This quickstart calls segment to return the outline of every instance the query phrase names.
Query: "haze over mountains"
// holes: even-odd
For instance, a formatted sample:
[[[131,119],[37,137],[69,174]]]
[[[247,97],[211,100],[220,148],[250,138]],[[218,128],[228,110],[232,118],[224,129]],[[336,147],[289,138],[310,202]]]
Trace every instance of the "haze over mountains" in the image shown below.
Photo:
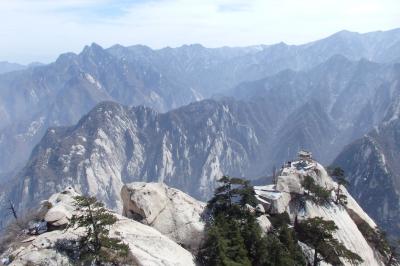
[[[72,183],[83,192],[95,193],[111,207],[117,209],[120,189],[123,183],[142,180],[149,181],[162,181],[179,188],[198,198],[207,199],[215,187],[215,181],[223,174],[253,178],[269,174],[272,167],[292,158],[300,148],[310,149],[320,161],[328,165],[351,142],[334,162],[344,166],[351,180],[353,195],[380,224],[394,233],[399,233],[399,225],[395,221],[399,214],[399,186],[400,170],[396,164],[399,144],[397,138],[400,83],[400,29],[362,34],[345,31],[339,32],[325,39],[298,46],[284,44],[266,45],[238,48],[206,48],[200,45],[191,45],[153,50],[145,46],[122,47],[118,45],[105,49],[95,44],[85,47],[80,54],[63,54],[52,64],[0,75],[0,147],[2,154],[0,161],[0,176],[10,184],[2,191],[0,201],[11,199],[22,209],[35,205],[42,199]],[[374,212],[375,204],[385,189],[375,183],[387,185],[391,192],[385,195],[388,206]],[[382,158],[383,153],[387,159],[384,167],[381,160],[367,158]],[[371,152],[359,159],[369,145]],[[366,146],[370,139],[376,140]]]
[[[40,66],[43,65],[42,63],[38,62],[33,62],[27,65],[23,65],[16,63],[12,63],[5,61],[0,61],[0,74],[2,74],[10,72],[22,70],[32,67]]]
[[[15,63],[11,63],[6,61],[0,61],[0,74],[1,74],[14,71],[21,70],[26,68],[26,66]]]
[[[398,89],[397,91],[397,100],[392,105],[388,114],[381,125],[375,128],[365,136],[349,145],[338,155],[334,162],[335,165],[341,165],[346,172],[351,182],[350,187],[350,191],[359,201],[361,206],[369,212],[370,216],[380,222],[381,226],[385,228],[389,234],[399,234],[400,228],[400,206],[399,202],[400,196],[400,139],[399,100]]]
[[[231,89],[243,82],[261,79],[286,69],[299,70],[307,70],[338,54],[346,57],[351,60],[358,60],[362,58],[378,62],[392,62],[398,59],[393,55],[400,45],[400,29],[391,31],[362,34],[345,31],[340,32],[322,40],[299,46],[290,46],[282,43],[268,46],[257,46],[241,48],[225,48],[210,49],[197,45],[193,45],[155,50],[142,46],[124,47],[117,45],[106,50],[95,44],[88,46],[78,55],[70,53],[61,55],[56,62],[48,65],[2,75],[0,79],[0,113],[3,118],[0,122],[0,147],[5,155],[0,158],[0,173],[6,173],[23,165],[33,147],[40,139],[49,126],[70,125],[77,122],[80,118],[98,103],[105,100],[112,100],[129,106],[146,105],[160,111],[166,111]]]

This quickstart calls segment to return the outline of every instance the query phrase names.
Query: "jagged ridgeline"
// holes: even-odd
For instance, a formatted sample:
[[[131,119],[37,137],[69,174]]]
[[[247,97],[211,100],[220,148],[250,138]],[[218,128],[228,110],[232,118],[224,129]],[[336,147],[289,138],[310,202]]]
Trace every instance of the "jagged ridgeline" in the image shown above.
[[[94,257],[98,263],[116,262],[120,265],[275,265],[369,265],[398,265],[398,257],[381,235],[373,220],[366,214],[347,191],[343,181],[336,183],[319,163],[311,158],[311,153],[301,152],[299,158],[286,164],[278,171],[273,183],[254,187],[247,180],[225,176],[219,179],[219,186],[207,204],[201,202],[178,190],[161,183],[150,183],[140,182],[125,184],[120,191],[123,207],[123,216],[106,209],[93,198],[80,196],[71,186],[53,195],[34,209],[30,219],[36,223],[25,223],[19,218],[19,231],[8,230],[5,235],[8,239],[2,254],[3,261],[11,265],[42,265],[75,265]],[[86,230],[93,227],[93,219],[98,219],[102,229]],[[332,171],[335,176],[342,177],[342,172],[337,168]],[[86,238],[97,233],[102,238]],[[99,243],[99,253],[95,253],[95,243]],[[90,243],[82,248],[78,243]],[[28,225],[29,230],[20,233]]]
[[[110,100],[126,105],[146,105],[158,111],[167,111],[189,103],[210,97],[214,94],[228,94],[236,97],[253,96],[267,98],[271,110],[265,114],[274,120],[286,120],[287,112],[294,112],[299,106],[312,99],[319,99],[340,130],[354,123],[354,133],[350,130],[335,139],[344,141],[356,134],[359,138],[376,124],[387,104],[392,78],[389,68],[391,64],[399,61],[400,30],[360,34],[353,32],[341,31],[327,38],[303,45],[288,45],[284,43],[246,47],[227,47],[212,49],[197,45],[185,45],[181,47],[156,50],[140,45],[125,47],[118,45],[105,49],[96,44],[85,47],[80,54],[69,53],[63,54],[53,63],[2,74],[0,78],[0,136],[0,179],[10,179],[10,172],[25,165],[33,147],[39,142],[48,127],[72,125],[100,102]],[[336,131],[329,125],[320,127],[318,122],[315,130],[321,130],[320,137],[312,139],[321,154],[328,149],[318,147],[331,140],[324,140]],[[293,122],[305,120],[310,121],[312,113],[302,117],[296,116],[285,125],[279,125],[287,133],[282,135],[287,144],[291,144],[290,128],[294,126]],[[270,159],[277,161],[288,157],[287,146],[276,151]],[[310,132],[299,132],[300,136],[309,137]],[[293,145],[291,157],[300,146]],[[335,154],[322,154],[329,159]],[[324,114],[320,112],[320,119],[325,119]],[[242,89],[230,91],[237,86]],[[307,107],[310,113],[314,107]],[[276,158],[279,153],[285,157]],[[254,90],[262,94],[253,94]],[[269,126],[275,125],[273,120]],[[347,117],[353,116],[350,121]]]

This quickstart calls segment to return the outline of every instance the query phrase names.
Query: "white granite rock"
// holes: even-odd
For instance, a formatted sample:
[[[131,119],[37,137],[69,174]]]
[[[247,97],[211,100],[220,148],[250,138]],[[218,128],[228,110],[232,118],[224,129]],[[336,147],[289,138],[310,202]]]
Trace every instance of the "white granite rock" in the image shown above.
[[[276,186],[272,185],[259,186],[255,187],[255,191],[259,200],[265,206],[269,204],[271,213],[278,213],[287,212],[292,219],[297,216],[299,220],[314,217],[321,217],[327,220],[333,220],[338,227],[338,229],[335,234],[336,238],[352,251],[361,256],[364,261],[361,265],[370,266],[379,266],[384,264],[379,255],[371,247],[357,227],[358,224],[364,221],[368,223],[371,227],[375,228],[376,224],[362,209],[347,191],[345,188],[341,188],[343,193],[348,197],[348,203],[345,207],[338,205],[333,202],[324,206],[316,205],[308,200],[304,210],[297,210],[295,204],[291,204],[295,195],[300,196],[305,192],[301,184],[304,177],[309,176],[313,178],[315,183],[327,189],[333,190],[331,199],[335,198],[335,190],[338,186],[327,173],[323,166],[316,162],[312,161],[307,163],[307,167],[299,169],[295,168],[295,162],[281,170],[281,175],[278,177]],[[344,265],[349,265],[347,261],[343,261]]]
[[[138,182],[125,185],[121,191],[121,196],[123,203],[123,215],[151,226],[192,252],[197,252],[200,245],[203,239],[204,229],[204,222],[200,219],[205,207],[205,204],[176,189],[167,186],[161,183],[148,183]]]
[[[256,210],[257,212],[261,213],[265,213],[265,209],[263,205],[259,203],[258,205],[257,203]]]
[[[110,229],[110,236],[118,238],[128,245],[130,250],[131,256],[136,265],[143,266],[188,266],[195,265],[195,259],[193,255],[175,242],[155,229],[149,226],[132,220],[114,213],[118,220]],[[15,258],[10,265],[15,266],[20,266],[29,264],[34,265],[72,265],[66,256],[60,253],[56,249],[56,243],[60,240],[69,240],[76,241],[83,234],[83,229],[75,229],[69,228],[66,230],[56,230],[39,235],[25,243],[26,245],[8,253]],[[49,200],[53,206],[49,209],[49,213],[54,207],[54,211],[48,217],[50,221],[64,219],[64,211],[68,211],[69,215],[77,211],[73,207],[73,200],[72,196],[77,196],[76,192],[72,193],[63,191],[65,192],[54,194]],[[6,253],[1,256],[8,257]]]
[[[54,226],[63,226],[67,225],[69,220],[72,216],[75,210],[74,201],[74,197],[80,195],[71,187],[67,187],[64,191],[54,194],[46,201],[42,202],[42,208],[49,208],[47,212],[44,216],[44,220],[50,224]]]
[[[268,215],[262,215],[258,217],[257,218],[258,224],[259,224],[261,228],[263,233],[265,234],[271,229],[272,225],[270,221],[267,216]]]
[[[384,265],[378,254],[374,251],[368,243],[365,238],[359,230],[351,217],[344,207],[333,204],[326,206],[319,206],[309,202],[307,202],[306,207],[306,212],[302,213],[302,215],[298,216],[299,220],[307,218],[317,217],[321,217],[326,220],[333,220],[339,229],[335,232],[335,237],[341,242],[349,249],[359,255],[365,261],[359,265],[375,266]],[[347,266],[346,261],[342,261],[346,264]]]

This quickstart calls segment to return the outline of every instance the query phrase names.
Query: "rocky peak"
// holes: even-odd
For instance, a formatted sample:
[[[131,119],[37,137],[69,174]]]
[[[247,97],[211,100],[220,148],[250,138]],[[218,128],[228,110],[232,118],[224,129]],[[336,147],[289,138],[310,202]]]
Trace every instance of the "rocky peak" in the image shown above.
[[[310,159],[306,160],[300,159],[285,164],[281,169],[275,184],[254,187],[258,198],[267,212],[274,213],[280,213],[287,212],[293,221],[296,219],[300,221],[307,218],[320,217],[324,219],[334,221],[339,229],[336,233],[336,237],[349,249],[362,257],[364,261],[361,265],[385,265],[383,257],[377,251],[367,239],[359,227],[362,223],[366,223],[372,228],[376,228],[376,224],[362,209],[347,191],[344,187],[341,191],[347,196],[348,202],[345,206],[334,203],[332,200],[324,204],[318,204],[310,200],[306,200],[301,204],[297,202],[298,197],[308,193],[303,186],[303,181],[306,176],[311,177],[315,183],[324,188],[331,191],[331,197],[334,198],[337,185],[327,173],[323,166],[314,160]]]
[[[96,43],[92,43],[90,46],[86,45],[80,54],[80,56],[97,57],[97,56],[105,54],[105,50],[99,45]]]
[[[49,129],[41,142],[34,150],[29,162],[5,196],[16,202],[21,209],[32,207],[40,201],[43,196],[47,197],[64,187],[70,185],[80,192],[95,194],[111,208],[122,211],[122,202],[120,198],[120,191],[124,183],[139,181],[160,181],[179,188],[199,198],[207,199],[213,192],[217,180],[224,173],[243,173],[250,168],[250,159],[254,157],[258,149],[260,132],[252,124],[255,118],[242,117],[237,109],[244,107],[227,102],[222,103],[210,100],[203,103],[196,103],[168,113],[160,114],[147,107],[135,107],[130,109],[121,105],[110,102],[100,103],[74,126]]]

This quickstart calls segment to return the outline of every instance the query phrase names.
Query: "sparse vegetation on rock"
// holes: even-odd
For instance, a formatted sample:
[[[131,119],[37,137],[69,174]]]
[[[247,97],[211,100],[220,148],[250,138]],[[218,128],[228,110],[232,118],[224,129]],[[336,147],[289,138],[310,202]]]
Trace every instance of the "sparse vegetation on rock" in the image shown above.
[[[348,249],[334,237],[334,233],[338,228],[333,221],[328,221],[324,220],[320,217],[316,217],[312,218],[309,218],[300,222],[295,224],[295,229],[300,240],[301,241],[314,249],[313,265],[318,266],[320,261],[324,261],[333,265],[343,265],[340,258],[344,259],[355,265],[359,264],[363,261],[361,257]]]
[[[115,216],[105,209],[103,203],[97,201],[95,197],[76,196],[78,197],[75,197],[78,214],[73,215],[68,226],[70,228],[74,228],[76,227],[85,229],[85,234],[79,239],[78,246],[77,262],[83,265],[104,265],[105,263],[118,265],[120,263],[126,262],[129,252],[129,247],[120,240],[109,236],[109,227],[117,222],[117,218]],[[58,245],[60,249],[63,245]]]

